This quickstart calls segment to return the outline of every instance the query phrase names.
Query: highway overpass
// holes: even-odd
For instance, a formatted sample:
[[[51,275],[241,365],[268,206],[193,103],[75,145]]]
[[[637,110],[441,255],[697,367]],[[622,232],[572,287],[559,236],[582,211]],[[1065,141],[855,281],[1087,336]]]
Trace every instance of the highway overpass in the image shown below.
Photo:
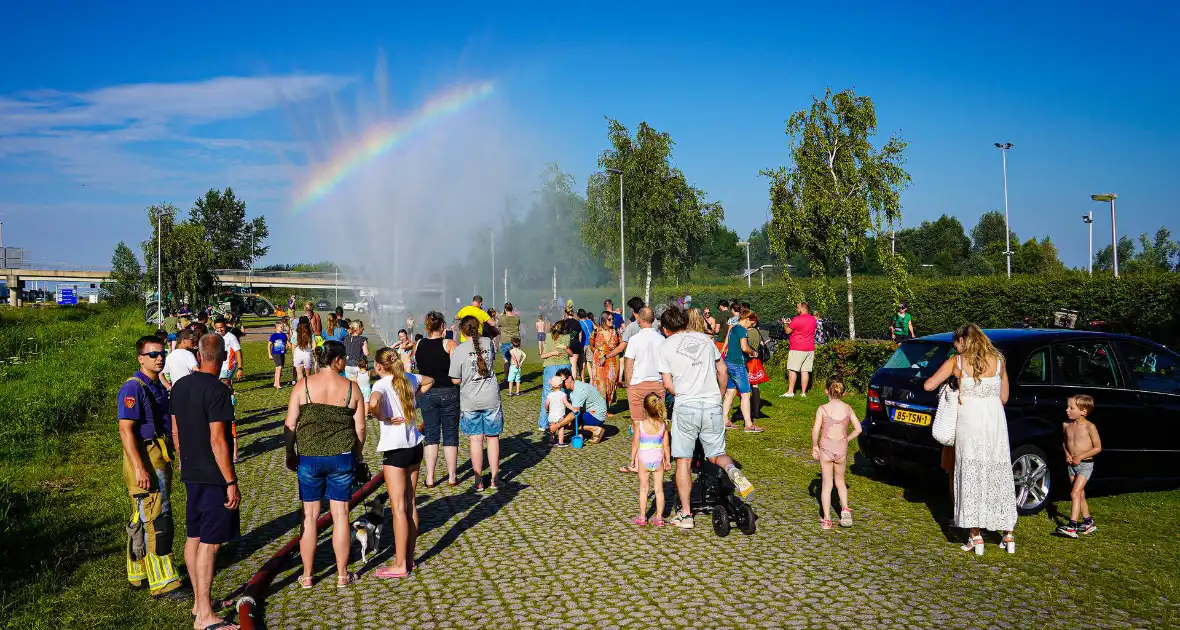
[[[370,287],[372,283],[364,283],[354,276],[342,273],[304,272],[285,272],[238,270],[216,270],[217,282],[224,286],[240,286],[256,288],[331,289],[357,290]],[[78,269],[0,269],[0,277],[4,278],[9,289],[9,305],[18,305],[18,289],[23,289],[26,282],[35,281],[59,284],[99,284],[110,280],[110,270]]]

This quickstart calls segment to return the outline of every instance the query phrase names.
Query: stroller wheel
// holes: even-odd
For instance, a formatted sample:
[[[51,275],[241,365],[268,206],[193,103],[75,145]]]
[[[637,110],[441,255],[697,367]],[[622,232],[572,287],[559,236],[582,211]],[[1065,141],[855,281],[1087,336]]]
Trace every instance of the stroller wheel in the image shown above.
[[[756,516],[752,506],[745,503],[735,516],[738,523],[738,528],[744,535],[751,535],[755,533],[756,529]]]
[[[713,508],[712,519],[713,530],[718,537],[725,537],[730,533],[731,528],[728,511],[723,505],[718,505]]]

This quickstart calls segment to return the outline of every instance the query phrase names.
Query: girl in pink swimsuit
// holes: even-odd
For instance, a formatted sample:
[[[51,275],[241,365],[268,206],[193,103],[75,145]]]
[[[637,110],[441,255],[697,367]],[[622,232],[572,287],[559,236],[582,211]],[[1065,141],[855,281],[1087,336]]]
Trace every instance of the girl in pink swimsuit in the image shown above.
[[[821,524],[822,529],[831,529],[833,524],[830,518],[832,487],[836,486],[842,508],[839,524],[843,527],[852,527],[852,517],[845,480],[845,471],[848,442],[861,434],[861,425],[851,407],[841,400],[846,388],[840,378],[833,375],[827,382],[825,390],[829,398],[828,402],[817,409],[812,432],[812,457],[820,462],[822,479],[821,496],[822,515]],[[850,422],[854,427],[852,434],[847,433]]]
[[[663,488],[664,470],[671,470],[670,445],[670,438],[668,430],[667,411],[662,397],[654,393],[648,393],[643,402],[646,418],[639,423],[638,439],[633,445],[631,467],[639,471],[639,516],[632,519],[632,523],[638,526],[649,525],[646,515],[648,506],[649,474],[651,478],[651,486],[655,493],[656,511],[649,524],[660,527],[665,524],[663,514],[665,501]]]

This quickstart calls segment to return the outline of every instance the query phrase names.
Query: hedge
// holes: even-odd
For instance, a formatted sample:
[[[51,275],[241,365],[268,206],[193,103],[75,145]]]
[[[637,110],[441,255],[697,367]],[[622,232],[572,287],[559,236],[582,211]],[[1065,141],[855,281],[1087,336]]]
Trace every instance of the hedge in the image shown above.
[[[897,344],[889,341],[838,340],[817,347],[811,381],[813,387],[822,389],[828,378],[834,374],[838,375],[842,378],[847,389],[851,391],[866,392],[872,376],[889,358],[897,348]],[[786,368],[787,352],[784,343],[772,356],[766,367],[772,378],[786,378]]]
[[[1136,335],[1173,347],[1180,339],[1180,273],[1138,274],[1115,279],[1109,274],[1069,272],[1045,276],[923,278],[910,278],[910,306],[916,334],[923,335],[949,331],[966,322],[974,322],[985,328],[1002,328],[1027,318],[1034,327],[1049,327],[1055,311],[1066,309],[1078,311],[1077,328],[1086,328],[1090,322],[1104,322],[1104,330]],[[725,287],[691,285],[653,289],[653,301],[662,301],[670,295],[691,295],[693,306],[714,308],[720,298],[748,301],[765,324],[796,313],[793,302],[781,282],[771,286],[747,288],[744,284]],[[853,278],[857,339],[889,339],[888,329],[895,306],[887,278],[866,276]],[[847,333],[847,310],[842,301],[823,313]],[[796,280],[806,299],[815,295],[816,283],[813,279]],[[835,280],[838,299],[843,300],[843,283]]]

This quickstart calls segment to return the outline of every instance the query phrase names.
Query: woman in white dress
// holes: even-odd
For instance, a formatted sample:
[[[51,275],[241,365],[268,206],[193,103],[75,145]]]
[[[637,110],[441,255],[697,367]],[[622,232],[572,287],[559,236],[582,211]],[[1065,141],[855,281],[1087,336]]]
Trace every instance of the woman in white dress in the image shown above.
[[[954,525],[969,530],[969,540],[961,549],[982,555],[984,547],[980,529],[1004,532],[1001,544],[1010,553],[1016,552],[1012,530],[1016,526],[1017,516],[1010,448],[1004,405],[1008,400],[1009,384],[1002,356],[976,324],[967,324],[955,331],[953,338],[957,355],[948,359],[938,371],[925,382],[925,390],[934,391],[951,376],[957,377],[959,399],[954,450],[955,462],[953,473],[954,501]]]

